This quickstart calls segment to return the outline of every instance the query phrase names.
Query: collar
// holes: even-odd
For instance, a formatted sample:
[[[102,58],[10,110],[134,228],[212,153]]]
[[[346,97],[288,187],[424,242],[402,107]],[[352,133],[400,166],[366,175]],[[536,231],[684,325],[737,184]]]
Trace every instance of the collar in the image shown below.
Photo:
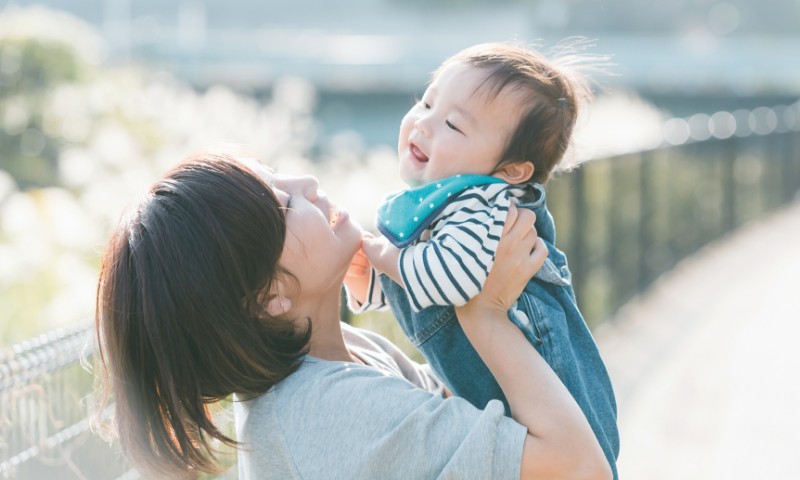
[[[402,248],[414,242],[419,236],[437,217],[442,210],[463,191],[471,187],[506,182],[495,177],[483,175],[464,174],[449,177],[415,188],[406,190],[390,195],[378,209],[378,221],[377,228],[395,247]]]

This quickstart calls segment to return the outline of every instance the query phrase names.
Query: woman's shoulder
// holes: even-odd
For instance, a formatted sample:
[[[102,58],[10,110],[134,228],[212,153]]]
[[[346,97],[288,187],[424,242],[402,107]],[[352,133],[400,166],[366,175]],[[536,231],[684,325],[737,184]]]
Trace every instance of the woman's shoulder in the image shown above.
[[[353,400],[363,397],[375,378],[381,375],[377,370],[345,363],[328,361],[306,356],[297,370],[265,393],[252,398],[245,398],[239,394],[235,399],[234,410],[237,439],[246,447],[239,451],[240,472],[247,472],[250,478],[308,478],[308,472],[316,472],[311,477],[324,478],[324,467],[335,460],[319,453],[313,439],[329,437],[329,444],[343,443],[340,437],[342,432],[348,432],[347,421],[357,418]]]
[[[349,325],[343,324],[343,330],[346,342],[350,348],[360,354],[370,365],[390,374],[401,377],[422,389],[439,395],[443,394],[443,384],[427,364],[421,364],[408,357],[400,348],[384,337],[372,331],[356,328]]]
[[[299,399],[295,397],[308,396],[310,400],[317,398],[316,391],[327,391],[338,388],[340,384],[350,383],[351,379],[355,379],[372,376],[374,369],[364,368],[351,363],[326,360],[309,355],[305,355],[301,360],[298,369],[273,387],[266,394],[259,397],[269,400],[278,400],[284,397],[291,397],[293,402]]]
[[[242,402],[249,410],[263,414],[270,410],[283,418],[289,418],[292,412],[308,408],[317,410],[321,408],[319,403],[334,405],[342,398],[351,396],[359,392],[374,390],[373,382],[387,376],[387,372],[381,369],[345,362],[327,360],[307,355],[302,360],[297,370],[277,384],[264,394]]]
[[[329,361],[306,355],[297,370],[263,394],[252,397],[237,394],[234,398],[235,421],[239,438],[248,438],[256,444],[282,444],[293,437],[295,432],[302,431],[309,418],[318,418],[334,417],[353,403],[352,399],[376,394],[374,381],[384,375],[375,369],[342,362]],[[312,417],[308,412],[314,412]]]
[[[294,455],[304,456],[309,453],[303,443],[307,441],[309,431],[324,432],[331,443],[349,441],[353,431],[374,428],[383,423],[395,423],[394,417],[401,416],[403,411],[410,410],[433,399],[434,395],[419,388],[404,379],[376,368],[344,362],[330,361],[306,356],[299,368],[292,374],[265,393],[250,399],[237,398],[235,408],[237,436],[257,445],[269,445],[269,449],[275,451],[283,450]]]
[[[418,469],[420,478],[431,478],[447,471],[460,472],[453,477],[462,477],[476,468],[476,463],[491,471],[493,466],[502,465],[504,469],[519,464],[519,449],[525,429],[504,417],[502,404],[494,400],[482,412],[461,398],[446,399],[414,386],[403,378],[372,367],[307,357],[297,371],[262,395],[236,406],[237,437],[249,446],[240,453],[240,466],[250,473],[281,472],[265,478],[386,478],[399,468]],[[434,442],[441,452],[435,456],[426,448]],[[510,433],[518,440],[507,445]],[[387,458],[386,451],[398,453]],[[492,473],[479,476],[491,479]]]

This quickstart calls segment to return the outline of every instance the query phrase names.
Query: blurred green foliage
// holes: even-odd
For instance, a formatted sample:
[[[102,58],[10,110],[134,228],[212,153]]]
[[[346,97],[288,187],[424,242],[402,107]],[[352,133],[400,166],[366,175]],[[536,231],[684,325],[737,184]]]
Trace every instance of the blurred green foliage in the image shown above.
[[[65,45],[29,38],[20,39],[12,38],[0,39],[0,98],[18,95],[33,96],[41,95],[54,85],[63,82],[77,80],[85,71],[85,66],[80,61],[74,51]]]
[[[0,168],[11,174],[21,189],[54,185],[58,184],[57,155],[62,143],[59,138],[47,134],[44,125],[44,105],[48,92],[56,85],[77,80],[86,73],[86,66],[81,63],[74,51],[62,44],[31,39],[0,38],[0,114],[4,128],[0,129]]]

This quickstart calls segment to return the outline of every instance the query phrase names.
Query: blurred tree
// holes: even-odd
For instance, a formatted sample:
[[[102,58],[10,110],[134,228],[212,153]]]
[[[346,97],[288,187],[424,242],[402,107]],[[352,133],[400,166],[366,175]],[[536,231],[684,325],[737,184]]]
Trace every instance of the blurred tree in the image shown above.
[[[311,113],[314,100],[314,89],[301,79],[286,78],[277,82],[272,98],[267,103],[236,93],[224,86],[213,86],[201,92],[164,73],[140,66],[103,64],[104,45],[90,27],[63,13],[37,8],[25,10],[0,10],[0,307],[0,348],[54,328],[84,322],[92,317],[98,258],[108,230],[132,198],[136,198],[151,181],[189,152],[200,149],[224,149],[267,160],[276,168],[281,164],[310,169],[313,162],[306,161],[315,130]]]
[[[57,157],[60,145],[59,138],[47,134],[43,124],[43,111],[47,96],[55,85],[79,80],[85,69],[73,50],[61,44],[33,39],[21,39],[5,38],[0,40],[0,128],[0,168],[10,173],[21,189],[54,185],[58,184]]]
[[[57,83],[79,79],[82,66],[73,49],[61,44],[30,38],[23,39],[0,39],[0,97],[8,97],[19,94],[34,95],[43,93]]]

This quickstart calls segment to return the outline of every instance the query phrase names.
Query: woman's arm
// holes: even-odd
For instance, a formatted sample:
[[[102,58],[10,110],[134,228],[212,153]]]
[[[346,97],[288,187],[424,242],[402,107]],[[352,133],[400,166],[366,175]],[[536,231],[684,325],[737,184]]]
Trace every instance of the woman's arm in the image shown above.
[[[482,292],[465,305],[456,309],[457,316],[465,333],[498,382],[509,402],[513,418],[528,429],[521,462],[521,478],[556,478],[601,479],[611,478],[610,468],[585,416],[557,376],[514,324],[508,320],[507,311],[522,292],[526,283],[542,265],[547,255],[546,245],[537,238],[533,225],[536,216],[530,211],[513,208],[509,214],[493,267]]]

